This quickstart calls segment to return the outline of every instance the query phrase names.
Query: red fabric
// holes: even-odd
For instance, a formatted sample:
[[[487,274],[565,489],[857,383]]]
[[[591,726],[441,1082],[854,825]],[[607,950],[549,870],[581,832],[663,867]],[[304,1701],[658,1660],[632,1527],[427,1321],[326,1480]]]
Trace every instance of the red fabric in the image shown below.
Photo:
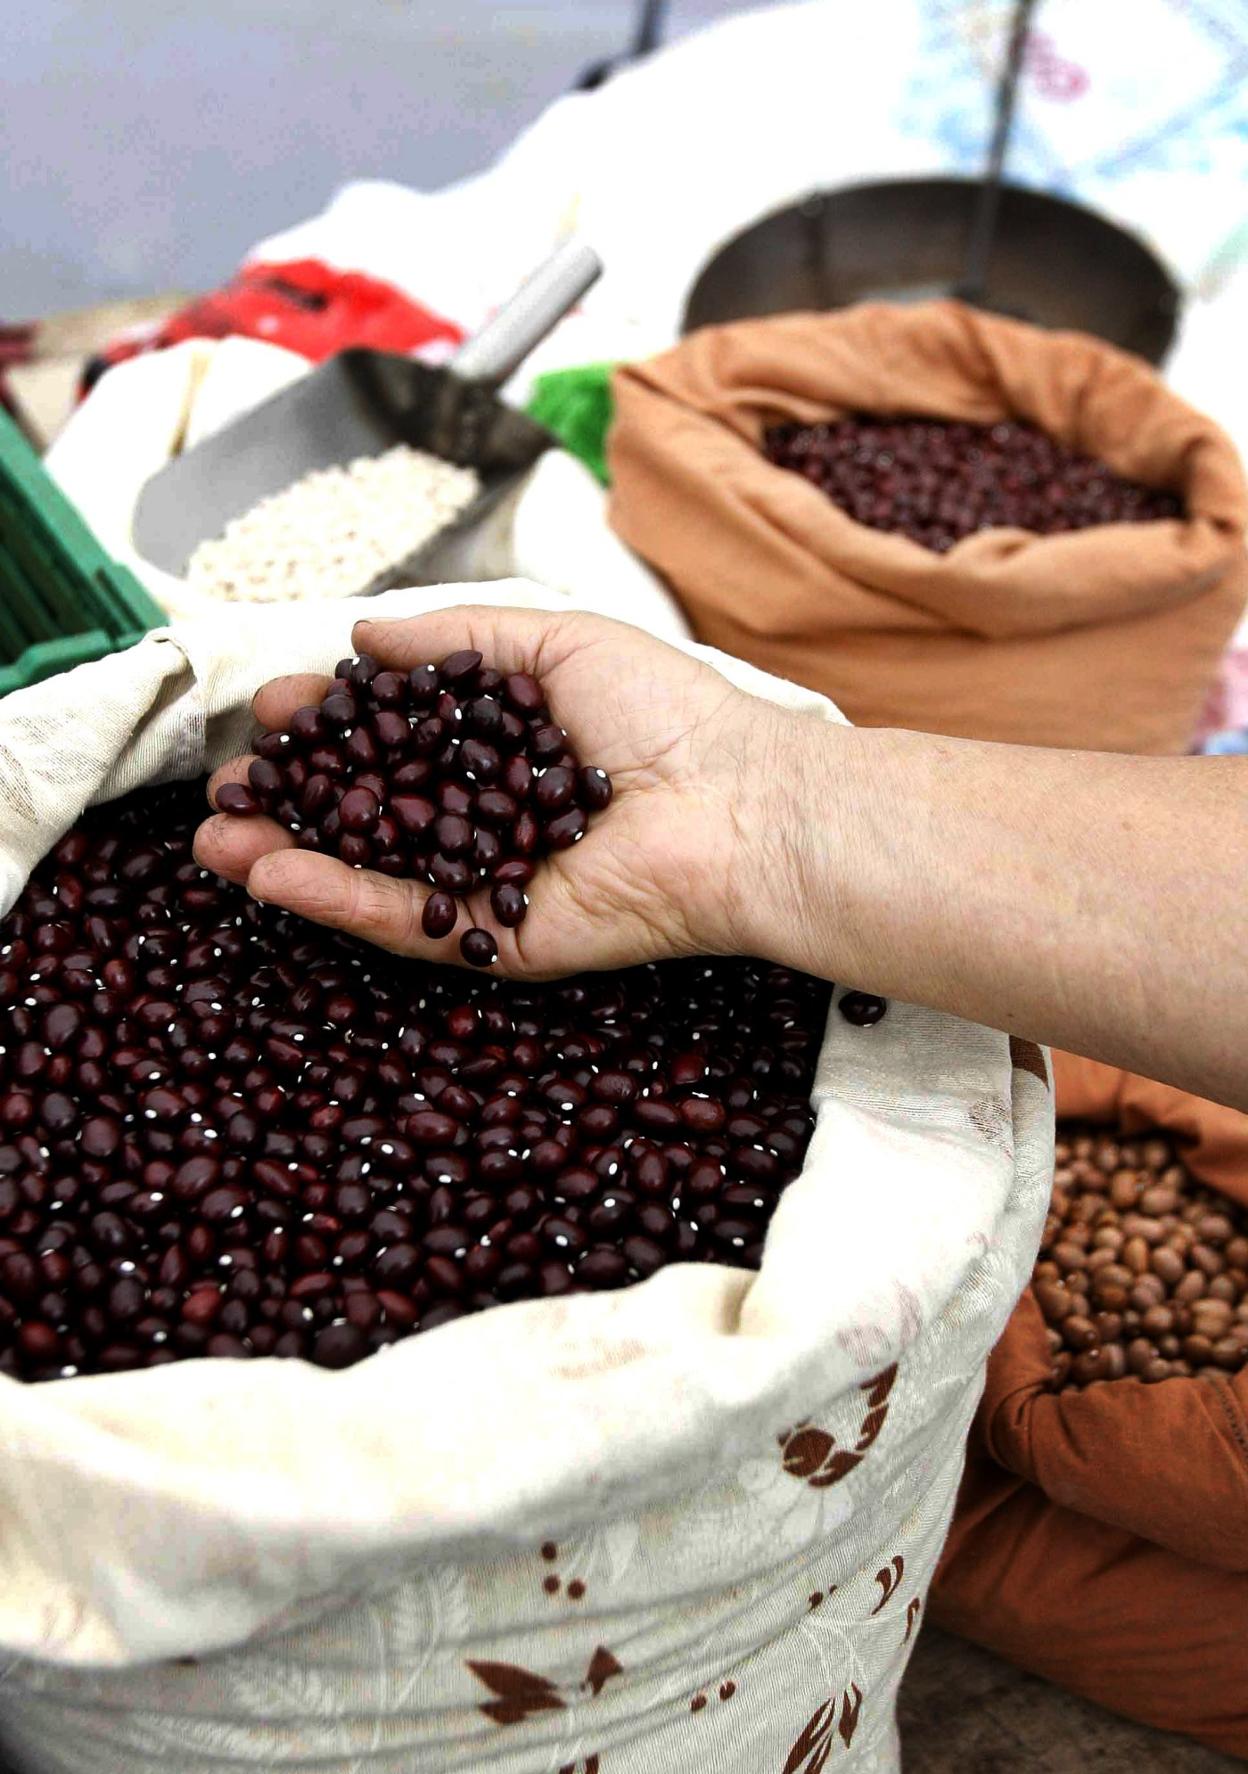
[[[407,355],[436,345],[455,346],[465,337],[457,325],[415,302],[391,285],[357,272],[336,270],[319,261],[310,259],[281,263],[248,263],[225,288],[190,303],[151,333],[119,339],[89,366],[85,384],[88,389],[104,370],[125,359],[196,337],[246,336],[278,345],[318,362],[348,347],[368,347]]]

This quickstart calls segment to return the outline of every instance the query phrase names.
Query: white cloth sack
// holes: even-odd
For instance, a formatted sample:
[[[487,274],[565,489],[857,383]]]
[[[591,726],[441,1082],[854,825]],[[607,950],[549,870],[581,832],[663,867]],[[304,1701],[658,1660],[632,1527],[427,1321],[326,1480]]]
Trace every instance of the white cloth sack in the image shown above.
[[[169,460],[307,373],[312,366],[283,348],[242,338],[186,341],[166,351],[129,360],[110,371],[71,417],[44,462],[105,549],[136,575],[167,612],[176,618],[226,617],[237,608],[192,589],[185,580],[158,569],[136,550],[133,534],[134,511],[145,483]],[[541,457],[512,494],[483,519],[431,551],[423,575],[430,584],[458,579],[476,582],[522,576],[599,613],[621,616],[667,639],[689,633],[678,606],[655,575],[610,531],[604,491],[586,468],[567,453],[553,448]]]
[[[831,1013],[817,1079],[818,1124],[803,1173],[782,1198],[759,1275],[711,1265],[677,1266],[620,1293],[512,1305],[412,1339],[341,1374],[286,1361],[206,1361],[31,1387],[0,1378],[0,1749],[17,1774],[427,1773],[494,1768],[502,1774],[815,1774],[824,1767],[887,1774],[898,1767],[893,1703],[950,1514],[985,1361],[1030,1270],[1052,1176],[1052,1103],[1040,1050],[941,1014],[898,1004],[870,1031]],[[293,610],[245,608],[170,632],[0,702],[0,904],[10,905],[31,866],[90,802],[212,766],[247,743],[251,692],[276,669],[330,668],[359,613],[403,615],[477,595],[458,587]],[[824,699],[685,642],[740,686],[823,721],[838,718]],[[555,605],[532,586],[511,584],[493,601]]]

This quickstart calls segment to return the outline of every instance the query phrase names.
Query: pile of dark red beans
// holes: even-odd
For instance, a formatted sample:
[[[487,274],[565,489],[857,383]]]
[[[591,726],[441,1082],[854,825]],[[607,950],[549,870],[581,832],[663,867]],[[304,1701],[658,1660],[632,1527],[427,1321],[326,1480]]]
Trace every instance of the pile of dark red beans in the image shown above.
[[[1096,459],[1069,450],[1026,421],[1013,420],[984,425],[919,418],[854,417],[807,426],[790,423],[774,426],[765,435],[764,452],[773,464],[802,474],[859,523],[877,530],[900,534],[940,554],[979,530],[1007,525],[1047,536],[1113,522],[1141,522],[1182,516],[1183,504],[1174,494],[1121,478]]]
[[[459,898],[476,890],[489,891],[491,911],[501,926],[514,929],[528,913],[527,887],[541,858],[582,840],[591,815],[609,806],[613,786],[603,769],[580,763],[564,730],[552,720],[540,683],[527,672],[505,675],[484,664],[481,652],[466,649],[406,673],[387,669],[369,655],[339,661],[332,686],[320,703],[297,709],[287,730],[260,737],[247,784],[227,784],[216,795],[220,810],[239,817],[266,813],[296,834],[299,846],[395,877],[425,880],[434,889],[423,910],[423,929],[432,938],[448,936],[457,923]],[[489,966],[498,956],[492,933],[471,926],[460,939],[461,952],[470,965]]]
[[[1055,1389],[1132,1376],[1152,1382],[1214,1370],[1235,1373],[1248,1364],[1248,1214],[1196,1181],[1182,1163],[1179,1147],[1163,1134],[1121,1141],[1096,1130],[1068,1127],[1059,1134],[1054,1194],[1034,1277],[1034,1293],[1046,1320]]]
[[[259,903],[194,863],[190,839],[205,810],[202,785],[174,785],[93,811],[42,863],[0,931],[0,1373],[32,1380],[129,1369],[193,1357],[297,1356],[339,1369],[407,1335],[507,1301],[624,1286],[674,1262],[697,1260],[757,1267],[768,1222],[783,1188],[800,1170],[813,1122],[810,1094],[831,988],[806,976],[755,961],[681,962],[534,986],[393,957]],[[883,1002],[858,993],[844,998],[848,1020],[877,1022]]]

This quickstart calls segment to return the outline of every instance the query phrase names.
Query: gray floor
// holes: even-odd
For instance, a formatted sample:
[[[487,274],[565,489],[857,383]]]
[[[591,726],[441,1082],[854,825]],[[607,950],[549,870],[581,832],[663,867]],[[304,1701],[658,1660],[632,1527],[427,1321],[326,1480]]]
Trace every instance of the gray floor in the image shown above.
[[[431,188],[485,164],[592,62],[622,49],[638,15],[632,0],[546,0],[545,4],[495,5],[486,0],[101,0],[0,0],[0,322],[157,290],[213,288],[253,241],[318,209],[337,185],[353,176],[387,176]],[[742,8],[731,0],[670,0],[668,34],[674,36]]]
[[[903,1774],[1232,1774],[1244,1764],[1186,1740],[1130,1723],[1019,1671],[989,1653],[928,1627],[921,1633],[900,1695],[899,1716],[903,1745]]]

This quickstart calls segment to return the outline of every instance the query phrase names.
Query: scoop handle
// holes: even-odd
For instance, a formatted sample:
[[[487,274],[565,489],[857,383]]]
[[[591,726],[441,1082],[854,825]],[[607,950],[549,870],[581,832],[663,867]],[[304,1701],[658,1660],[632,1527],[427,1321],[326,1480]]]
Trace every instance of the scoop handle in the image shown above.
[[[475,336],[464,343],[450,360],[449,366],[458,377],[497,386],[505,381],[602,274],[603,266],[593,249],[574,236],[561,244]]]

